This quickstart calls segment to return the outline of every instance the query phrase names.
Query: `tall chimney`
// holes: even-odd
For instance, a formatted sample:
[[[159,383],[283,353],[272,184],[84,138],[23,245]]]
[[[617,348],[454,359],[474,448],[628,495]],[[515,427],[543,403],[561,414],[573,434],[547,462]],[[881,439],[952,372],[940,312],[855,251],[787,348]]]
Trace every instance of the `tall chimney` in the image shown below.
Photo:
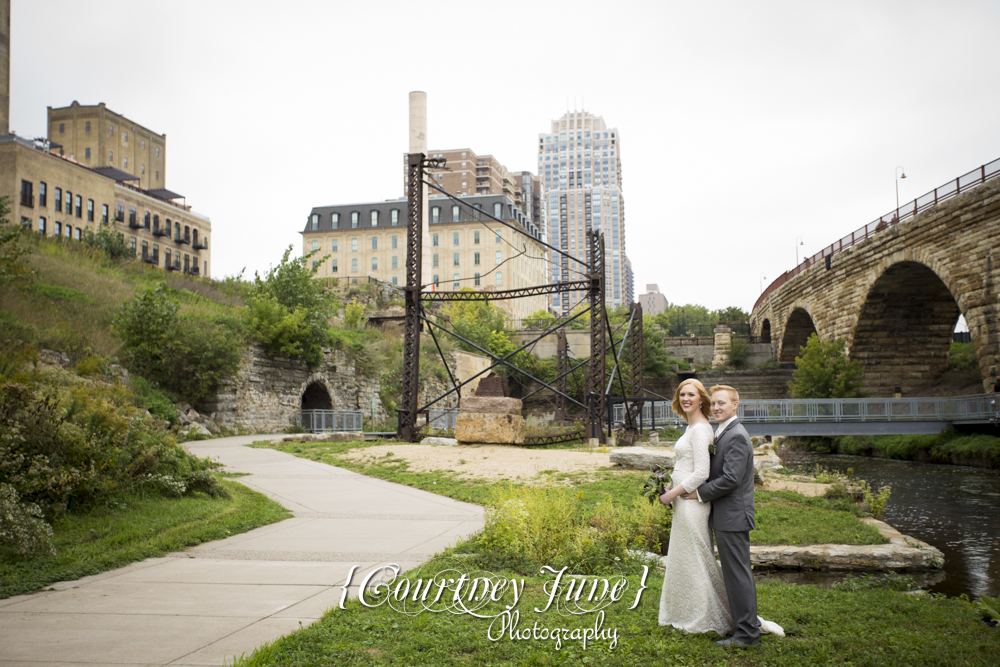
[[[11,0],[0,0],[0,136],[5,136],[9,134],[10,99],[9,95],[10,87],[10,14]]]
[[[428,150],[427,133],[427,96],[425,92],[419,91],[409,92],[409,153],[421,153],[426,156]],[[422,184],[422,234],[421,285],[428,285],[433,281],[432,250],[430,241],[429,222],[428,187]]]

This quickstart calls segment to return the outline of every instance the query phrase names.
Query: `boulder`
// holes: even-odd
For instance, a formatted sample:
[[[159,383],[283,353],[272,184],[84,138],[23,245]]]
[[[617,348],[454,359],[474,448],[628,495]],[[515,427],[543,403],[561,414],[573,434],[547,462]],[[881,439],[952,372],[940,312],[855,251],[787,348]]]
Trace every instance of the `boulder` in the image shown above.
[[[186,430],[186,434],[189,436],[196,435],[210,437],[212,436],[211,432],[205,427],[198,423],[192,423]]]
[[[519,415],[487,413],[472,413],[466,412],[457,415],[455,425],[455,435],[458,442],[463,444],[472,443],[503,444],[523,444],[525,439],[525,420]]]
[[[460,398],[459,413],[503,414],[508,415],[516,415],[520,416],[522,411],[522,400],[513,398],[486,396],[468,396]]]
[[[754,459],[754,486],[764,486],[764,481],[762,475],[763,467],[764,469],[763,461],[759,459]]]
[[[673,449],[659,448],[654,449],[635,446],[618,448],[611,451],[610,460],[612,464],[629,468],[646,470],[654,468],[674,468],[675,458]]]
[[[459,444],[457,439],[440,437],[426,437],[419,443],[423,445],[444,446],[456,446]]]

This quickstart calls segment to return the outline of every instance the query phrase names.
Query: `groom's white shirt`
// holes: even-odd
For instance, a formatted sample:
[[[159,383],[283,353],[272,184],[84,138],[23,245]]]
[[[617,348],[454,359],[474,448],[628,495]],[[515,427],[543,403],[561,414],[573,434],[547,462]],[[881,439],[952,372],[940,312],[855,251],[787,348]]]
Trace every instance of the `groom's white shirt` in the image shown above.
[[[733,416],[718,426],[715,432],[715,440],[717,441],[719,437],[725,430],[731,422],[735,421],[738,417],[738,415]],[[700,493],[696,490],[697,495],[699,502],[705,502],[700,498]]]

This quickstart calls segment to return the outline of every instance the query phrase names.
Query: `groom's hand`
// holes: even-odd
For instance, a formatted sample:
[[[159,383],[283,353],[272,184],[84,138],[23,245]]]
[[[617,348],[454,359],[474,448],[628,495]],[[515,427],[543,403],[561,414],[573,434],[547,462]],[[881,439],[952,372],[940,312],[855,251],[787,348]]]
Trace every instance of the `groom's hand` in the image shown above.
[[[697,500],[699,499],[697,494],[697,490],[692,492],[688,493],[681,496],[682,498],[690,500]]]

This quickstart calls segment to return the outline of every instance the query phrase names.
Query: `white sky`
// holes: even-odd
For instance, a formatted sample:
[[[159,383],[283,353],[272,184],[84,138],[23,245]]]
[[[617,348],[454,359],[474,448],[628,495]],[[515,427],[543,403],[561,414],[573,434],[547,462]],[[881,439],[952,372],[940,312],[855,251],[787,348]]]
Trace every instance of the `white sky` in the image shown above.
[[[100,103],[155,131],[168,134],[167,186],[212,220],[213,276],[268,269],[290,243],[301,251],[300,231],[312,206],[379,200],[402,196],[403,153],[407,150],[407,93],[427,91],[431,149],[468,147],[495,156],[512,169],[537,171],[537,137],[568,109],[584,107],[621,132],[627,250],[635,271],[637,295],[654,282],[671,302],[751,308],[764,284],[795,265],[796,236],[803,237],[802,258],[895,208],[894,167],[906,167],[898,195],[903,203],[1000,156],[1000,4],[997,0],[905,1],[546,2],[515,3],[204,0],[12,0],[11,128],[23,136],[44,136],[47,106]]]

